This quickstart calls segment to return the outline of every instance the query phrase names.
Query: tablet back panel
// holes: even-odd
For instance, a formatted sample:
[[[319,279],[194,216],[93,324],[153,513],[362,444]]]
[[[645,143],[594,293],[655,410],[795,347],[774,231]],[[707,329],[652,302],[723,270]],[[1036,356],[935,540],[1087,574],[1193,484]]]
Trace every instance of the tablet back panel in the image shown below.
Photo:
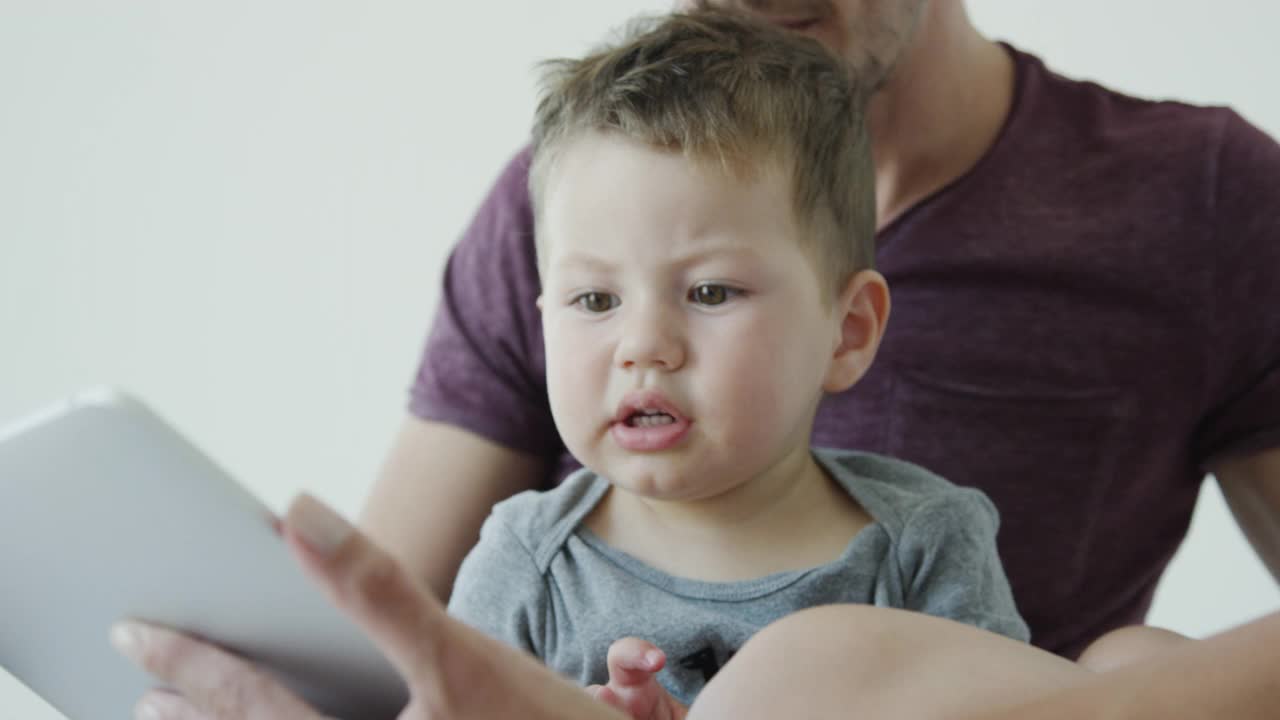
[[[107,641],[110,624],[131,616],[183,629],[262,663],[322,711],[343,719],[393,717],[406,701],[406,689],[383,657],[302,573],[275,532],[271,512],[145,407],[121,394],[102,391],[73,400],[0,432],[0,664],[72,720],[115,720],[132,716],[133,703],[156,682],[117,655]]]

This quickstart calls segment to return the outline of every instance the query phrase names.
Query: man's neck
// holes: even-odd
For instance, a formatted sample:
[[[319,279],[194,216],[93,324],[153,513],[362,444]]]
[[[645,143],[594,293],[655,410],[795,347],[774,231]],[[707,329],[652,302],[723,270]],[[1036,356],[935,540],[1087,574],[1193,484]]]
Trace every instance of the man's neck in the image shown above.
[[[885,227],[904,212],[970,170],[995,142],[1010,110],[1014,91],[1014,68],[1012,59],[1004,49],[980,35],[971,25],[961,3],[932,3],[932,11],[922,17],[913,46],[903,55],[885,87],[872,98],[867,122],[872,140],[876,179],[878,227]]]

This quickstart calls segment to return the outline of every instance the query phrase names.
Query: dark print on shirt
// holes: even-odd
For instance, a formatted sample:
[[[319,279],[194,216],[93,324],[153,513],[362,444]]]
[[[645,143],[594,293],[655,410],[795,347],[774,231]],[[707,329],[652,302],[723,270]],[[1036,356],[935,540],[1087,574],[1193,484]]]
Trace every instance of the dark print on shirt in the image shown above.
[[[681,658],[676,663],[682,668],[700,672],[704,682],[709,682],[719,670],[722,665],[716,656],[714,648],[709,645],[699,650]],[[730,651],[725,659],[726,663],[732,658],[736,651]]]

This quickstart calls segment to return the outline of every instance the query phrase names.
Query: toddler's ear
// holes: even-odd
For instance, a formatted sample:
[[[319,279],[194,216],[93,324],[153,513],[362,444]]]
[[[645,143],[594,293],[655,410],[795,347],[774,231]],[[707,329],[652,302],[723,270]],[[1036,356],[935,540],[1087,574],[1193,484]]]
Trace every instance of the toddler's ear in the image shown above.
[[[855,384],[871,366],[879,346],[890,311],[890,296],[885,278],[874,270],[863,270],[852,276],[836,302],[836,311],[839,315],[840,328],[827,376],[823,386],[825,391],[833,393],[844,391]]]

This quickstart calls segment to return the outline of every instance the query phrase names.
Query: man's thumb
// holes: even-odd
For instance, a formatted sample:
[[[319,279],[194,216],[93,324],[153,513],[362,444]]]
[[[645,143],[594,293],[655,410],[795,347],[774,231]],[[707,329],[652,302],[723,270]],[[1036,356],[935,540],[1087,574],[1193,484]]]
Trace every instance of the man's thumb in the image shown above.
[[[301,494],[292,502],[281,523],[282,534],[305,570],[339,608],[344,611],[369,634],[373,641],[408,682],[424,668],[435,667],[435,648],[440,647],[445,624],[443,608],[423,583],[417,581],[388,553],[374,543],[338,513],[309,494]]]

